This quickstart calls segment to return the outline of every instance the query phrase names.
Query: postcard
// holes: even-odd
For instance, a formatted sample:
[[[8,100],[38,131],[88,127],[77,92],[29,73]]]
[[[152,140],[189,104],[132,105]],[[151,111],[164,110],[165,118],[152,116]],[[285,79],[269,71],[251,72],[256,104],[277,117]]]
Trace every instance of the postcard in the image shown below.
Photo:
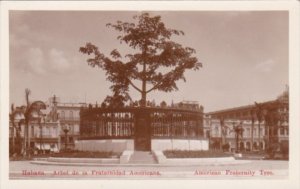
[[[100,1],[37,2],[1,2],[1,126],[1,188],[130,188],[134,187],[157,188],[173,187],[178,188],[215,188],[219,187],[238,188],[266,187],[275,188],[299,188],[299,54],[299,4],[295,1],[286,2],[274,1],[212,1]]]

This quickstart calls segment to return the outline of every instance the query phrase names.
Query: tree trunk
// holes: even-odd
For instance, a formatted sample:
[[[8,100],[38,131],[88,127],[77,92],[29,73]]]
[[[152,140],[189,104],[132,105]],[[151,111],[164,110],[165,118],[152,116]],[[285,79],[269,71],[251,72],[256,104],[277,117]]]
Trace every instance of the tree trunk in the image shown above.
[[[24,156],[28,155],[26,154],[27,148],[27,126],[25,122],[24,130],[23,143],[23,156]]]
[[[249,150],[253,151],[254,136],[254,119],[252,116],[251,125],[251,149]]]
[[[146,91],[143,90],[141,94],[142,95],[141,100],[141,107],[146,107]]]
[[[260,127],[260,121],[258,121],[258,141],[259,145],[258,148],[260,152],[261,150],[261,138],[260,140],[261,136],[261,134],[260,130],[261,132]]]
[[[12,152],[14,155],[15,151],[15,126],[16,125],[12,124]]]
[[[142,89],[141,96],[142,94],[141,101],[141,107],[146,107],[146,93],[147,95],[146,88],[146,65],[144,62],[143,67],[143,77],[144,77],[142,81]]]
[[[29,136],[29,125],[28,121],[25,121],[25,124],[24,133],[25,131],[24,136],[24,155],[26,156],[30,154],[28,154],[29,152],[30,143]]]
[[[30,152],[31,144],[30,146],[31,140],[30,132],[31,133],[30,125],[28,125],[28,131],[27,136],[28,134],[27,143],[28,141],[27,148],[29,157],[30,156]]]
[[[268,138],[266,149],[268,150],[270,146],[271,140],[270,142],[270,137],[271,129],[269,124],[265,126],[267,127],[265,128],[269,128],[267,129],[268,131],[268,136],[267,134]]]

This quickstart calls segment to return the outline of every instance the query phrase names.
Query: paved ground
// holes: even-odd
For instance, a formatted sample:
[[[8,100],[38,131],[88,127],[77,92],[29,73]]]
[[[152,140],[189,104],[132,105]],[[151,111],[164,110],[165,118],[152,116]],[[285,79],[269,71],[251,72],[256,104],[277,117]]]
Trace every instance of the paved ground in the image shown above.
[[[38,165],[32,164],[28,161],[10,161],[10,179],[167,179],[176,179],[180,178],[189,179],[261,179],[284,179],[288,178],[288,161],[253,160],[249,163],[236,165],[208,166],[204,165],[194,166],[158,166],[152,167],[140,165],[124,166],[119,166],[109,167],[104,165],[102,166],[68,166]]]

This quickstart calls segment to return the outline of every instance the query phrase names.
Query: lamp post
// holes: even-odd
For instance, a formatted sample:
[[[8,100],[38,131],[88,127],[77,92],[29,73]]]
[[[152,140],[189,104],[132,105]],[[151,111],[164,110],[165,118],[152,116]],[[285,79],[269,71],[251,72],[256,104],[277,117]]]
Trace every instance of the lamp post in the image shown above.
[[[239,137],[242,136],[243,130],[244,130],[241,125],[242,124],[240,124],[236,126],[234,126],[236,124],[233,123],[234,131],[235,131],[236,141],[236,153],[239,153],[239,149],[240,151],[239,146]]]
[[[65,151],[67,149],[68,141],[68,133],[70,129],[68,126],[65,126],[63,129],[63,130],[65,134]]]

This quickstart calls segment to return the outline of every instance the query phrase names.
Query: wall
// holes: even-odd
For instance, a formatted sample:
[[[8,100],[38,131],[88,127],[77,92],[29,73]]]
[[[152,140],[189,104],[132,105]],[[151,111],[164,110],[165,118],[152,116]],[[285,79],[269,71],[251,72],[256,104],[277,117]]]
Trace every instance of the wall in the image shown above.
[[[134,150],[134,140],[132,139],[109,139],[105,140],[83,140],[75,141],[75,148],[76,150],[85,151],[107,151],[122,152],[126,150]]]
[[[107,151],[122,152],[126,150],[134,150],[134,140],[132,139],[109,139],[105,140],[83,140],[75,141],[75,148],[76,150],[85,151]],[[173,143],[173,149],[184,150],[208,150],[208,141],[206,140],[192,140],[176,139],[170,140],[172,139],[152,139],[151,143],[151,150],[155,151],[172,150],[172,141]]]
[[[182,139],[152,139],[152,142],[151,147],[152,151],[156,151],[173,150],[171,149],[176,150],[174,149],[181,150],[208,150],[209,147],[208,140],[196,140],[190,139],[192,140]]]

